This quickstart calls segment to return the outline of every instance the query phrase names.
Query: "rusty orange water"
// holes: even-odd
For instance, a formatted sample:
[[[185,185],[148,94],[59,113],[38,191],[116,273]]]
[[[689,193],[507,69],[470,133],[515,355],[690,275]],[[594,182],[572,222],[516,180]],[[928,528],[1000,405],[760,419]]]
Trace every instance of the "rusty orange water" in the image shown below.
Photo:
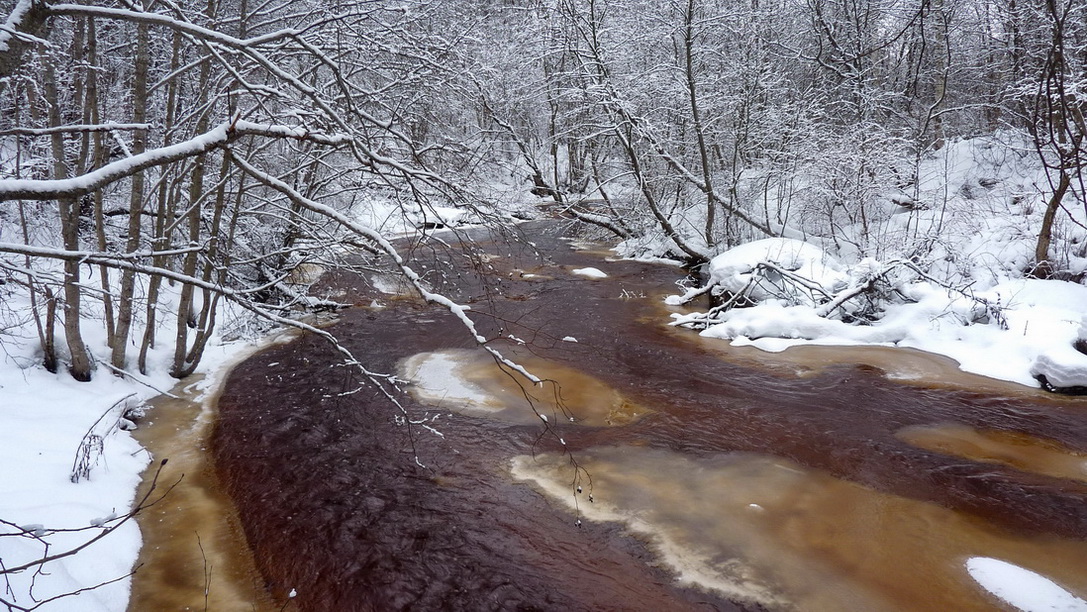
[[[908,427],[897,433],[899,438],[918,447],[979,462],[1001,464],[1021,470],[1058,478],[1087,482],[1087,453],[1074,451],[1057,442],[1019,432],[979,429],[956,424]]]
[[[176,397],[161,396],[152,401],[150,409],[134,435],[155,458],[139,490],[142,497],[161,459],[169,460],[158,478],[157,492],[173,487],[163,499],[137,516],[143,539],[133,583],[129,608],[131,612],[202,610],[221,612],[273,612],[281,610],[265,590],[263,580],[256,568],[233,504],[222,488],[207,448],[210,423],[214,419],[218,389],[202,389],[203,376],[193,376],[178,384],[170,393]]]
[[[649,540],[682,581],[773,609],[833,612],[844,610],[938,610],[981,611],[998,609],[998,601],[976,584],[966,571],[965,560],[978,556],[998,558],[1040,573],[1081,597],[1087,599],[1087,542],[1046,536],[1026,536],[994,528],[975,518],[934,504],[882,493],[777,458],[746,454],[691,457],[661,449],[621,446],[585,450],[580,460],[593,477],[594,503],[580,503],[581,513],[590,519],[620,521]],[[512,473],[546,491],[552,498],[572,503],[566,461],[560,456],[516,457]]]
[[[412,383],[408,390],[420,401],[438,408],[523,424],[544,420],[550,422],[569,422],[587,426],[613,426],[629,424],[649,414],[649,410],[636,404],[597,379],[564,365],[513,350],[506,351],[507,355],[540,379],[539,383],[532,383],[507,367],[502,366],[488,353],[480,349],[458,349],[417,354],[404,361],[399,369],[401,375]],[[525,410],[526,403],[531,403],[534,410]]]

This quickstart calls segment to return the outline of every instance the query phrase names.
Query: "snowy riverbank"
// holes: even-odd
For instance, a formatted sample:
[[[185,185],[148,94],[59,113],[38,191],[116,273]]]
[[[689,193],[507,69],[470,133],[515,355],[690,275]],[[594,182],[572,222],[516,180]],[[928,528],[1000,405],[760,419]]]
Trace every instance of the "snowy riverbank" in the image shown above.
[[[32,564],[24,571],[6,575],[10,588],[2,598],[25,608],[90,587],[101,586],[45,604],[37,609],[70,612],[116,612],[126,609],[133,569],[142,540],[135,520],[125,520],[150,457],[127,430],[126,413],[178,382],[167,375],[167,355],[163,355],[147,376],[121,378],[101,369],[91,382],[76,382],[63,370],[55,374],[44,371],[29,345],[7,338],[0,373],[0,464],[7,468],[0,473],[0,554],[7,569]],[[210,345],[199,372],[210,373],[225,369],[233,358],[248,346],[244,341]],[[89,451],[89,475],[72,483],[73,466],[81,446]],[[37,560],[73,550],[106,533],[110,533],[77,553],[37,566]],[[214,374],[200,383],[207,389],[215,384]]]
[[[738,346],[751,345],[771,353],[806,344],[837,346],[864,345],[907,347],[950,357],[968,372],[1037,388],[1041,375],[1054,387],[1087,386],[1087,356],[1074,347],[1084,336],[1083,322],[1087,316],[1087,286],[1061,280],[1005,279],[984,290],[964,292],[914,274],[879,277],[885,285],[874,299],[862,292],[831,312],[823,295],[846,295],[867,283],[886,268],[871,261],[849,269],[810,243],[786,239],[771,239],[743,245],[715,258],[710,266],[710,283],[729,296],[741,294],[757,305],[674,316],[673,324],[700,327],[702,336],[727,340]],[[813,283],[815,296],[782,279],[780,269]],[[872,319],[858,325],[854,320],[872,312],[860,312],[880,299]],[[669,303],[684,303],[684,296],[670,296]]]
[[[677,316],[673,324],[697,327],[703,335],[776,352],[797,344],[902,346],[951,357],[966,371],[1037,388],[1040,376],[1056,387],[1087,386],[1087,356],[1073,348],[1085,335],[1083,324],[1087,311],[1087,288],[1081,282],[1087,267],[1087,210],[1069,206],[1055,227],[1052,279],[1031,278],[1039,225],[1050,185],[1045,169],[1018,132],[1001,132],[988,136],[954,141],[919,161],[916,187],[909,194],[889,185],[868,202],[879,214],[862,223],[844,224],[831,238],[806,235],[750,241],[713,256],[705,271],[714,294],[731,303],[700,314]],[[667,240],[642,240],[620,244],[619,254],[659,254],[667,249]],[[676,305],[706,293],[707,289],[685,287],[668,301]]]

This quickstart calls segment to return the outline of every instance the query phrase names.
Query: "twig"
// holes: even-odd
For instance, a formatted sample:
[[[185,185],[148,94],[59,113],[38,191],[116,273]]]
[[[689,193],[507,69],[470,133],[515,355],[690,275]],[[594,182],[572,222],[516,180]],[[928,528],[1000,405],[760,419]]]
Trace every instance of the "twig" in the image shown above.
[[[97,362],[117,374],[130,379],[153,390],[159,394],[174,399],[181,399],[180,397],[169,392],[160,389],[140,379],[140,378],[124,369],[118,368],[110,363],[101,359],[96,359]]]
[[[203,562],[204,580],[204,612],[208,612],[208,604],[211,581],[211,569],[209,566],[207,557],[200,537],[199,532],[194,532],[196,536],[199,550],[200,550]]]
[[[45,530],[47,535],[54,533],[86,531],[92,529],[99,529],[103,531],[84,543],[60,553],[45,556],[34,561],[17,566],[0,570],[0,574],[5,575],[18,573],[33,567],[40,567],[47,563],[74,555],[108,535],[144,510],[156,504],[172,491],[180,482],[181,478],[153,501],[148,501],[157,488],[160,474],[169,459],[162,459],[148,490],[135,507],[125,515],[107,521],[100,526],[92,526],[74,529],[57,529]],[[43,541],[45,536],[26,533],[27,536]],[[116,521],[113,525],[105,526],[108,522]]]

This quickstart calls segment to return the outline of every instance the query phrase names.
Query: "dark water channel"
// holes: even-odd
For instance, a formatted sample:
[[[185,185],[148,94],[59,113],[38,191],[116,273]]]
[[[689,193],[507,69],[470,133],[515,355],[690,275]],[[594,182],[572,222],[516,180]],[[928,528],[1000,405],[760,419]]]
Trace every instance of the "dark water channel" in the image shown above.
[[[212,440],[220,475],[235,502],[254,556],[275,597],[300,610],[993,610],[1010,609],[972,580],[963,565],[971,557],[1000,558],[1048,577],[1082,599],[1087,592],[1087,403],[996,383],[979,392],[960,387],[974,379],[936,368],[948,382],[929,386],[897,380],[896,363],[926,362],[914,353],[852,352],[830,350],[776,361],[702,341],[692,333],[665,328],[660,296],[683,273],[675,267],[605,260],[601,251],[575,250],[553,230],[536,228],[529,238],[547,258],[539,259],[528,246],[497,240],[485,245],[496,274],[487,288],[466,276],[455,298],[473,306],[472,317],[485,335],[518,338],[493,344],[562,382],[565,413],[554,404],[552,387],[528,389],[547,425],[527,406],[521,390],[476,351],[464,329],[448,313],[332,275],[325,280],[354,304],[331,329],[373,370],[451,379],[487,397],[474,402],[426,380],[400,399],[411,420],[426,424],[407,426],[383,395],[359,382],[321,339],[307,336],[262,352],[235,369],[219,401],[220,418]],[[437,284],[463,264],[435,259],[427,269]],[[595,280],[572,271],[594,265],[609,275]],[[576,473],[565,450],[587,471]]]

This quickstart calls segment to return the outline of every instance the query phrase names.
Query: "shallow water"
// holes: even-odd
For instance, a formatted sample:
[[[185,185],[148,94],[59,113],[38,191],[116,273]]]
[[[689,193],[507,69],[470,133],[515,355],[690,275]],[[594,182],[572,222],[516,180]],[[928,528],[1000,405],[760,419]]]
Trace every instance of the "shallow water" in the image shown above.
[[[593,477],[594,503],[579,504],[583,516],[597,520],[619,520],[650,540],[681,580],[771,608],[813,611],[868,610],[990,610],[996,602],[968,576],[965,561],[974,556],[995,557],[1030,569],[1081,595],[1087,593],[1087,546],[1086,542],[1043,535],[1027,536],[993,528],[972,516],[930,503],[882,493],[779,458],[741,453],[694,457],[661,449],[626,446],[588,448],[579,459]],[[516,457],[512,473],[533,483],[556,499],[570,500],[566,463],[560,456]]]
[[[1000,383],[976,386],[944,360],[915,352],[821,348],[773,356],[724,346],[660,324],[664,310],[654,296],[681,274],[676,269],[635,262],[606,262],[596,253],[570,251],[559,236],[543,233],[530,238],[550,259],[537,259],[532,249],[497,240],[487,261],[498,274],[486,283],[461,283],[455,293],[496,347],[560,382],[563,402],[548,404],[554,393],[527,385],[535,411],[521,389],[475,349],[459,323],[440,311],[403,298],[394,308],[349,310],[332,329],[372,370],[421,377],[395,408],[374,388],[340,365],[324,342],[312,336],[263,352],[236,369],[223,393],[214,444],[220,472],[235,501],[261,571],[278,596],[296,588],[301,610],[474,609],[731,609],[1002,610],[964,571],[967,558],[983,556],[1008,560],[1046,576],[1081,597],[1087,596],[1087,483],[1043,467],[1050,459],[1013,462],[1004,454],[963,450],[963,442],[935,448],[908,432],[1002,432],[993,444],[1006,449],[1010,437],[1072,458],[1087,451],[1087,402]],[[372,304],[381,293],[350,283],[344,291],[355,304]],[[570,272],[591,265],[609,277],[589,280]],[[457,261],[440,260],[428,269],[456,270]]]
[[[146,473],[138,495],[143,496],[163,459],[169,460],[161,470],[153,499],[170,489],[161,500],[137,516],[143,541],[133,581],[129,610],[136,612],[159,610],[211,610],[227,612],[271,612],[281,610],[264,589],[263,579],[256,568],[232,502],[222,488],[207,451],[209,424],[213,418],[217,392],[202,389],[203,377],[198,375],[179,383],[170,393],[176,397],[161,396],[155,399],[134,435],[155,459]]]
[[[1020,470],[1058,478],[1087,482],[1087,453],[1074,451],[1057,442],[1014,431],[982,430],[955,424],[945,424],[934,426],[919,426],[906,428],[897,433],[899,438],[917,447],[974,461],[1004,465]]]
[[[399,375],[413,383],[407,388],[414,398],[424,404],[453,411],[512,423],[529,424],[541,421],[574,423],[586,426],[616,426],[629,424],[649,414],[649,410],[636,404],[602,382],[573,368],[514,350],[506,351],[507,355],[540,379],[538,383],[526,380],[517,373],[499,363],[488,353],[480,349],[454,349],[416,354],[403,361],[398,368]]]

